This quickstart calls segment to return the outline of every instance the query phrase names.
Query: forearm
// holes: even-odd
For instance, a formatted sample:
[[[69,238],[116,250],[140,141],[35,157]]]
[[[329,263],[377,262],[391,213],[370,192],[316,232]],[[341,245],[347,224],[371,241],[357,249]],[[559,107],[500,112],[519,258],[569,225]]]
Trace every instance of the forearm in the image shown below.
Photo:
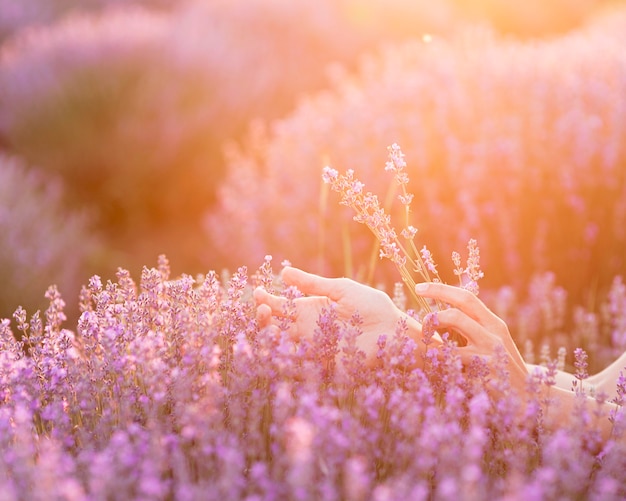
[[[621,372],[626,372],[626,352],[603,370],[589,378],[589,382],[595,387],[597,391],[601,391],[609,395],[609,400],[617,396],[617,382]]]
[[[618,406],[608,400],[600,402],[590,395],[582,396],[571,390],[553,386],[544,386],[542,393],[542,405],[544,413],[545,423],[549,428],[556,429],[568,425],[577,425],[576,420],[581,419],[581,407],[583,406],[591,420],[589,425],[599,431],[604,442],[609,439],[613,431],[613,424],[610,419],[611,413],[618,411]]]
[[[582,387],[587,393],[592,394],[602,393],[607,396],[607,400],[611,400],[617,396],[617,381],[621,372],[625,372],[626,360],[626,353],[625,353],[602,371],[583,380]],[[555,385],[564,390],[572,390],[572,383],[575,379],[574,374],[558,370],[554,375]],[[531,364],[526,364],[531,372],[538,369],[545,374],[547,371],[547,367]]]
[[[554,380],[554,386],[563,390],[573,390],[573,383],[576,379],[574,375],[564,371],[558,370],[553,374]],[[595,394],[597,389],[597,382],[590,378],[582,381],[582,388],[589,394]],[[548,371],[547,367],[539,365],[531,364],[526,364],[530,373],[538,371],[542,373],[544,377],[547,375]],[[579,381],[577,384],[581,384]]]

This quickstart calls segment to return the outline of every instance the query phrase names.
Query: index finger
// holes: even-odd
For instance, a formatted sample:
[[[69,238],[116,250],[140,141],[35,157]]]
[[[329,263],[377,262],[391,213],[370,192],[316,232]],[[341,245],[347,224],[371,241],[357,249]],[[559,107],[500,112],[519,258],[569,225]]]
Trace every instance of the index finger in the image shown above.
[[[425,282],[415,285],[415,291],[418,295],[439,300],[449,304],[457,308],[478,322],[484,325],[491,322],[500,320],[476,295],[466,289],[436,282]]]
[[[344,278],[328,278],[306,272],[297,268],[289,267],[285,267],[282,272],[282,279],[285,284],[295,286],[302,292],[310,295],[325,296],[336,302],[344,296],[345,286],[348,279]]]

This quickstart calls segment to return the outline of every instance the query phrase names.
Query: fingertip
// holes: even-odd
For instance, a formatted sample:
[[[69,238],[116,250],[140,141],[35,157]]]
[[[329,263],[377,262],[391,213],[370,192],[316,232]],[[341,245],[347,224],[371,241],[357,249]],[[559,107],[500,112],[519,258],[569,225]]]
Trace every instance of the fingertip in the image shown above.
[[[259,327],[265,327],[269,325],[271,320],[272,311],[270,307],[266,304],[262,304],[257,307],[256,312],[256,317]]]
[[[260,301],[264,298],[269,294],[265,289],[259,286],[254,289],[253,293],[253,297],[257,302]]]
[[[418,294],[427,292],[429,288],[430,284],[427,282],[422,282],[424,283],[419,283],[415,285],[415,292]]]
[[[272,313],[272,311],[269,305],[265,304],[260,304],[257,308],[257,317],[265,319],[270,317]]]
[[[305,277],[310,276],[307,272],[291,266],[286,266],[282,271],[281,275],[283,282],[287,285],[295,285],[297,286],[301,284]]]
[[[285,266],[281,271],[281,277],[283,281],[288,283],[290,280],[290,276],[293,276],[294,273],[297,269],[291,266]]]

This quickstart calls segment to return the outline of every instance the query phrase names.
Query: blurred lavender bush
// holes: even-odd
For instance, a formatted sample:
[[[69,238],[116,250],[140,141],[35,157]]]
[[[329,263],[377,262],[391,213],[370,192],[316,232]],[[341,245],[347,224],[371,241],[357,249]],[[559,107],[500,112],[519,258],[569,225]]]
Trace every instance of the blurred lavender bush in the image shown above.
[[[175,172],[177,157],[192,138],[185,136],[186,131],[172,122],[179,100],[186,98],[174,90],[155,99],[155,92],[166,87],[161,75],[166,70],[159,62],[170,25],[165,15],[141,10],[114,10],[104,17],[81,15],[65,19],[55,26],[27,31],[3,48],[0,75],[3,92],[0,123],[9,148],[22,154],[27,160],[61,176],[68,186],[68,198],[76,206],[93,208],[100,227],[112,242],[133,241],[131,236],[135,231],[139,239],[151,231],[176,203],[171,195],[186,180],[184,171]]]
[[[64,201],[64,191],[61,181],[39,171],[27,168],[23,162],[14,157],[0,154],[0,249],[0,317],[8,317],[19,304],[31,310],[43,309],[47,302],[43,294],[50,284],[54,284],[70,298],[77,299],[81,284],[98,249],[98,244],[92,233],[90,222],[86,214],[68,209]],[[76,309],[71,304],[70,311],[76,313]]]
[[[241,264],[267,252],[291,257],[295,265],[325,273],[344,274],[353,262],[353,276],[361,277],[372,251],[372,237],[352,222],[350,212],[336,210],[337,200],[323,190],[320,171],[325,164],[341,170],[354,169],[364,183],[384,199],[389,182],[384,171],[386,145],[397,141],[406,155],[411,192],[415,194],[413,224],[420,229],[416,241],[427,243],[436,260],[463,246],[472,237],[480,245],[486,287],[511,285],[521,294],[534,273],[552,271],[575,303],[592,297],[598,288],[608,288],[614,276],[624,273],[626,186],[622,170],[626,160],[626,54],[624,50],[626,17],[622,12],[570,35],[549,41],[521,42],[503,40],[479,30],[448,40],[435,37],[391,47],[366,61],[357,75],[338,73],[334,87],[303,102],[294,113],[252,136],[248,145],[231,152],[227,179],[220,191],[220,208],[207,216],[208,237],[227,255]],[[245,245],[236,244],[241,233],[246,235]]]
[[[519,38],[548,37],[563,34],[579,27],[592,17],[607,10],[611,10],[615,5],[623,4],[623,0],[553,0],[548,2],[543,0],[527,0],[521,1],[499,0],[451,0],[457,10],[459,15],[465,19],[486,23],[500,33]]]
[[[82,0],[78,2],[74,0],[22,0],[18,2],[11,0],[0,0],[0,43],[29,27],[42,26],[52,23],[69,14],[79,12],[88,12],[97,13],[111,7],[128,6],[143,6],[162,9],[170,8],[180,3],[176,0]]]
[[[159,250],[179,259],[185,268],[197,267],[199,218],[214,199],[214,191],[223,174],[222,144],[242,135],[253,117],[276,118],[291,108],[301,92],[322,87],[327,81],[325,70],[330,62],[352,63],[359,53],[385,40],[393,40],[426,30],[440,33],[454,26],[445,9],[423,1],[411,6],[405,1],[392,2],[383,10],[377,1],[369,7],[386,15],[373,17],[349,2],[312,1],[302,2],[268,1],[182,2],[168,9],[148,9],[139,2],[99,2],[101,8],[69,10],[52,23],[18,31],[3,44],[0,65],[0,135],[7,149],[44,168],[62,175],[74,204],[96,206],[100,225],[114,250],[112,262],[138,266]],[[395,25],[409,11],[414,22]]]
[[[438,10],[441,14],[473,22],[488,23],[498,31],[521,37],[550,35],[574,29],[595,13],[624,0],[554,0],[550,2],[539,0],[527,0],[523,2],[513,2],[506,0],[440,0],[436,6],[421,1],[401,0],[369,0],[365,2],[354,0],[339,0],[334,3],[360,24],[384,26],[390,21],[405,28],[421,18],[427,17]],[[175,10],[182,4],[190,2],[183,0],[82,0],[78,2],[74,0],[0,0],[0,42],[28,26],[48,24],[72,12],[98,12],[110,7],[125,6],[145,6],[162,10]],[[205,4],[219,4],[214,0]]]
[[[416,355],[415,344],[401,328],[379,339],[378,365],[368,368],[353,342],[361,330],[358,314],[344,324],[331,309],[323,313],[315,332],[295,343],[280,329],[258,330],[250,292],[256,284],[282,288],[267,265],[251,276],[244,268],[221,280],[213,271],[195,280],[186,275],[172,281],[167,260],[162,256],[157,267],[144,269],[138,286],[127,271],[118,269],[117,280],[104,283],[95,275],[83,290],[80,303],[82,313],[74,332],[63,327],[63,302],[55,287],[46,293],[51,302],[44,315],[30,318],[23,309],[16,310],[13,328],[8,320],[0,321],[0,477],[3,499],[94,499],[261,500],[280,499],[371,500],[413,499],[622,499],[626,494],[623,402],[624,380],[618,395],[619,410],[612,417],[614,424],[612,438],[602,443],[594,426],[597,410],[593,401],[580,400],[570,421],[557,425],[562,416],[555,401],[541,414],[540,388],[550,379],[532,378],[526,396],[516,394],[508,385],[507,368],[495,356],[495,377],[486,380],[489,371],[480,361],[463,371],[452,344],[443,348],[440,358],[427,358],[425,370],[409,370]],[[14,341],[20,332],[24,343]]]
[[[481,6],[462,0],[431,2],[424,0],[320,1],[288,2],[283,0],[261,1],[88,0],[79,3],[66,0],[0,0],[0,145],[34,164],[62,175],[74,204],[95,206],[110,250],[111,269],[121,263],[137,269],[156,252],[167,252],[185,269],[200,269],[205,264],[199,256],[211,243],[198,244],[199,219],[204,210],[213,203],[215,188],[224,176],[223,143],[240,139],[253,118],[274,119],[291,110],[303,93],[326,87],[328,65],[336,62],[353,69],[359,56],[381,45],[428,33],[440,35],[453,32],[462,22],[486,21],[501,30],[525,36],[525,29],[506,27],[506,18],[523,19],[507,2],[496,1]],[[591,5],[585,0],[558,17],[565,24],[556,27],[554,13],[538,2],[526,6],[544,26],[531,34],[560,32],[576,26],[607,2]]]

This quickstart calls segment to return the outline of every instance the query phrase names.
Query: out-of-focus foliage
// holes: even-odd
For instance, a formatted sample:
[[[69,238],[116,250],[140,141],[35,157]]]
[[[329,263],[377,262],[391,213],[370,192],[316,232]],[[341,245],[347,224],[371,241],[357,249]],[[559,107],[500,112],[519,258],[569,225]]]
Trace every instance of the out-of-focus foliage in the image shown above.
[[[163,16],[140,11],[123,10],[102,19],[86,17],[71,18],[55,28],[30,31],[4,50],[2,56],[2,110],[0,114],[3,132],[12,150],[22,154],[29,161],[64,176],[71,188],[69,195],[83,203],[93,200],[102,204],[105,218],[114,219],[123,206],[130,215],[137,211],[133,206],[147,203],[144,194],[153,191],[148,188],[142,193],[135,191],[145,181],[158,178],[172,148],[159,119],[162,114],[173,113],[165,99],[160,103],[144,99],[156,82],[159,73],[146,70],[157,67],[163,36],[169,26]]]
[[[167,252],[185,271],[201,271],[207,267],[201,256],[212,256],[211,266],[221,267],[233,261],[218,261],[213,242],[199,239],[201,214],[213,203],[215,188],[224,176],[223,144],[241,139],[254,118],[269,120],[284,116],[304,94],[328,86],[328,74],[342,73],[328,68],[355,67],[362,54],[384,45],[427,34],[437,40],[457,30],[464,22],[491,22],[494,18],[488,11],[499,8],[456,0],[437,2],[422,0],[321,1],[251,0],[246,1],[96,0],[77,2],[66,0],[0,0],[0,146],[34,165],[63,178],[68,202],[76,207],[91,206],[108,244],[109,273],[119,264],[135,269],[158,253]],[[582,2],[559,19],[578,12],[580,20],[572,20],[569,29],[610,2]],[[548,5],[533,4],[538,14],[532,18],[551,18]],[[246,235],[239,231],[234,245],[243,246]],[[567,29],[546,29],[544,35]],[[511,32],[502,25],[495,30]],[[337,133],[352,134],[350,128]]]
[[[89,270],[88,265],[98,247],[96,241],[90,234],[89,222],[86,215],[69,210],[64,206],[62,183],[41,172],[27,168],[20,160],[0,154],[0,318],[9,317],[18,305],[31,310],[42,309],[47,303],[43,295],[50,284],[54,284],[75,303],[82,283]],[[75,307],[71,305],[69,311],[76,312]]]
[[[576,28],[590,16],[601,10],[623,2],[623,0],[526,0],[522,1],[500,0],[440,0],[436,2],[427,2],[420,0],[337,0],[333,3],[322,0],[317,5],[334,3],[353,25],[369,26],[372,30],[394,24],[399,31],[418,29],[419,19],[432,17],[433,13],[470,22],[489,24],[497,31],[521,37],[543,36],[561,33]],[[182,5],[198,0],[19,0],[0,0],[0,42],[27,27],[48,24],[72,12],[99,12],[111,7],[126,6],[144,6],[166,11],[174,11]],[[244,1],[202,0],[202,4],[229,6],[237,10],[242,7],[254,12],[256,8],[253,1],[250,6]],[[306,2],[280,2],[287,8],[300,6]]]
[[[258,133],[245,150],[233,153],[228,169],[229,179],[221,190],[221,208],[209,216],[210,237],[232,258],[244,263],[263,253],[284,254],[297,265],[327,273],[345,273],[348,240],[353,263],[366,267],[372,251],[372,238],[351,221],[352,214],[336,209],[338,199],[323,191],[320,170],[326,163],[339,170],[354,169],[367,188],[384,198],[392,176],[384,171],[386,146],[397,141],[405,152],[414,200],[413,224],[420,229],[416,240],[427,244],[439,262],[454,250],[462,250],[469,237],[478,239],[487,285],[523,285],[535,271],[554,270],[558,282],[575,294],[588,292],[626,271],[624,259],[626,191],[624,168],[626,160],[626,19],[623,15],[554,41],[532,42],[502,41],[480,30],[449,40],[435,38],[430,42],[413,42],[388,50],[366,62],[357,76],[338,76],[333,90],[313,96],[289,117],[274,124],[268,134]],[[241,233],[246,235],[245,245],[233,244]]]
[[[101,223],[113,247],[129,249],[127,258],[114,260],[128,265],[142,263],[159,249],[190,265],[198,251],[195,242],[199,216],[212,201],[214,190],[223,173],[222,142],[239,137],[254,117],[275,118],[290,109],[300,93],[324,86],[327,66],[331,62],[352,63],[360,53],[384,40],[394,40],[425,31],[443,32],[451,27],[446,10],[421,1],[411,9],[414,21],[399,28],[393,23],[405,14],[403,2],[392,3],[386,12],[386,23],[371,23],[372,5],[366,13],[350,3],[263,1],[242,2],[221,1],[184,3],[169,11],[132,7],[106,9],[97,14],[73,13],[48,26],[21,31],[4,44],[0,62],[0,134],[9,149],[45,169],[60,173],[67,183],[69,197],[78,205],[97,205]]]
[[[458,10],[458,14],[465,19],[485,23],[493,27],[498,32],[522,38],[550,36],[564,33],[578,27],[586,21],[589,17],[622,1],[602,0],[450,0]]]
[[[26,28],[46,25],[54,22],[66,15],[78,12],[99,12],[110,7],[123,6],[145,6],[163,9],[173,7],[181,2],[177,0],[18,0],[0,0],[0,43]]]

